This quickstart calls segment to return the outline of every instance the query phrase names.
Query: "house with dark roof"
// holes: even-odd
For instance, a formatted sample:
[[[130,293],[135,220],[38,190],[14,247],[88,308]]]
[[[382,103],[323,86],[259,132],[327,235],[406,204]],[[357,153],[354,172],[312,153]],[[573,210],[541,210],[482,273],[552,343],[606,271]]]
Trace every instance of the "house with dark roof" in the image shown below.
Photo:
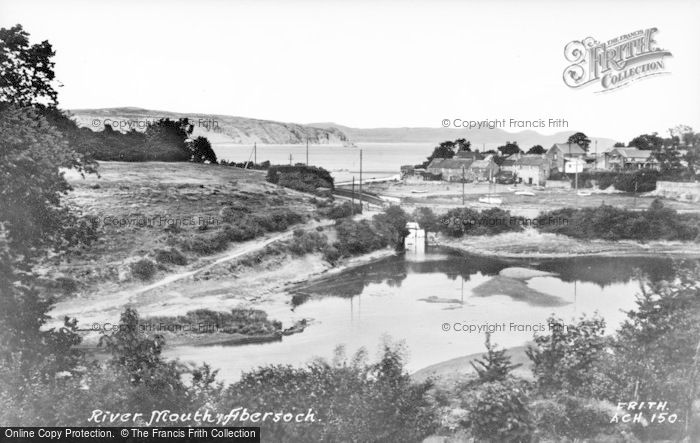
[[[494,160],[493,155],[490,155],[485,158],[480,160],[474,160],[470,167],[471,172],[473,173],[477,180],[482,181],[489,180],[496,176],[499,171],[499,167]]]
[[[516,159],[514,167],[515,171],[515,174],[521,182],[529,184],[540,185],[544,185],[550,174],[550,162],[546,155],[531,154],[521,156],[517,161]]]
[[[586,152],[582,147],[575,143],[555,143],[545,154],[550,163],[550,167],[559,171],[563,171],[564,167],[565,159],[576,158],[581,158],[586,156]]]
[[[605,162],[605,169],[612,170],[630,170],[646,168],[659,169],[659,163],[649,150],[640,150],[635,147],[616,147],[604,154]]]
[[[514,175],[515,171],[515,167],[516,159],[514,158],[508,158],[504,160],[503,160],[500,166],[500,172],[503,173],[509,173],[510,175]]]
[[[459,151],[455,154],[455,158],[470,159],[477,160],[481,160],[485,158],[485,156],[478,152],[468,151]]]
[[[459,158],[453,158],[449,159],[441,158],[435,158],[430,163],[426,169],[428,173],[435,175],[440,174],[445,181],[461,181],[463,177],[468,181],[472,181],[476,178],[474,174],[470,169],[470,167],[474,161],[473,159]]]

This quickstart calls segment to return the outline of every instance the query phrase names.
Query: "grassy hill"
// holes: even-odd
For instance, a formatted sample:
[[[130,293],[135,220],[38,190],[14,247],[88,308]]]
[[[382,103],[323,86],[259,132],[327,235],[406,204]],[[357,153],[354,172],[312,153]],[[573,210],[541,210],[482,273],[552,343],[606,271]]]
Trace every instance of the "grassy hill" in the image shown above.
[[[206,136],[212,143],[223,142],[246,144],[258,143],[267,144],[297,144],[306,143],[307,137],[310,144],[339,144],[347,139],[344,133],[336,128],[321,128],[305,125],[224,115],[193,113],[189,114],[166,111],[150,110],[131,107],[121,107],[117,108],[85,109],[77,109],[69,110],[79,127],[86,127],[96,131],[103,131],[105,122],[112,124],[115,130],[127,131],[132,128],[142,132],[148,123],[163,118],[177,119],[187,117],[194,125],[193,136]]]

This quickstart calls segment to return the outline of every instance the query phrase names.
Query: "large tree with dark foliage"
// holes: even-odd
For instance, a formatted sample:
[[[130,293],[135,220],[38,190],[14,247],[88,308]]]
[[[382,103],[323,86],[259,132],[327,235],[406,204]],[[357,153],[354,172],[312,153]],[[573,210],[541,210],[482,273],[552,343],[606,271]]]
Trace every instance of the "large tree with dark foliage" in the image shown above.
[[[591,141],[584,133],[580,132],[576,132],[568,138],[567,143],[574,144],[578,144],[586,153],[589,149]]]
[[[527,154],[542,154],[546,153],[546,150],[540,145],[534,145],[534,146],[530,148],[527,152]]]
[[[636,137],[629,142],[628,146],[637,148],[641,150],[657,150],[664,146],[664,139],[658,136],[658,133],[655,132],[650,134],[642,134]]]
[[[51,59],[55,54],[51,45],[47,40],[36,44],[29,44],[29,35],[19,24],[9,28],[0,28],[0,102],[12,103],[19,106],[33,106],[37,105],[53,107],[57,104],[57,93],[55,85],[54,63]]]
[[[163,118],[153,124],[148,126],[145,133],[146,137],[146,147],[149,151],[156,152],[167,151],[171,152],[170,161],[189,161],[191,158],[191,151],[188,145],[188,140],[193,131],[194,127],[187,118],[183,118],[176,120],[172,120],[168,118]]]
[[[210,143],[207,138],[200,136],[196,138],[188,145],[191,151],[192,155],[191,161],[202,163],[206,161],[215,164],[217,163],[217,158],[215,153],[212,148]]]
[[[518,142],[506,142],[506,144],[498,147],[497,150],[501,152],[502,155],[506,156],[519,153],[522,152],[520,148],[517,143]]]

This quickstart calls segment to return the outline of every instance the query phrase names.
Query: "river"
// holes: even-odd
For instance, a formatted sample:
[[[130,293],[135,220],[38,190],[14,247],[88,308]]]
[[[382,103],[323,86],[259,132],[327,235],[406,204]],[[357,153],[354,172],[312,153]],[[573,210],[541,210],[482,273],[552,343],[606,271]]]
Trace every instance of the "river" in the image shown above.
[[[349,356],[363,346],[374,359],[385,340],[402,341],[408,352],[407,369],[411,371],[454,358],[484,351],[484,334],[464,331],[469,325],[494,327],[493,341],[504,347],[520,346],[531,340],[534,330],[548,327],[546,319],[552,314],[567,320],[597,311],[604,317],[611,333],[625,318],[625,311],[634,308],[639,286],[638,271],[647,275],[651,280],[668,279],[673,273],[674,260],[661,257],[583,257],[548,259],[500,259],[469,255],[438,248],[429,248],[427,253],[398,255],[345,271],[330,278],[319,280],[295,290],[299,304],[293,308],[295,317],[314,319],[303,333],[285,337],[281,342],[239,346],[181,346],[167,350],[166,356],[199,363],[206,362],[219,369],[221,377],[229,382],[238,379],[242,371],[269,364],[302,364],[315,357],[332,358],[336,346],[344,345]],[[513,266],[550,273],[530,278],[505,278],[498,273]]]

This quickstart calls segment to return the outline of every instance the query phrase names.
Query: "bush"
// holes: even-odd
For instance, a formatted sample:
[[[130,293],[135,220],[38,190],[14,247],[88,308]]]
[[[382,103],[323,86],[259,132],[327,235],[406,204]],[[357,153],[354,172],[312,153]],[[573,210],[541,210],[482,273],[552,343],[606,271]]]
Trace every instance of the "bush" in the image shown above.
[[[592,239],[597,238],[609,240],[622,240],[627,239],[640,241],[659,240],[672,240],[695,241],[700,231],[700,218],[691,214],[679,214],[674,210],[664,207],[661,199],[655,199],[646,211],[632,211],[604,205],[594,208],[585,208],[581,209],[565,208],[541,214],[542,219],[552,218],[566,220],[566,223],[543,223],[539,225],[539,229],[544,232],[550,232],[583,239]]]
[[[437,427],[437,419],[426,394],[431,387],[429,382],[415,383],[405,370],[402,359],[396,350],[386,347],[379,363],[367,364],[364,352],[360,352],[348,361],[339,350],[333,362],[317,360],[298,368],[281,365],[269,365],[243,374],[241,380],[227,389],[220,402],[222,409],[230,409],[231,405],[256,405],[256,409],[267,411],[287,411],[304,416],[311,408],[315,419],[295,426],[269,420],[262,424],[267,441],[305,442],[346,440],[356,442],[418,442],[432,434]]]
[[[339,250],[335,246],[331,245],[326,245],[322,251],[324,259],[331,264],[335,265],[340,258],[341,254]]]
[[[523,382],[512,380],[486,383],[478,387],[472,394],[474,398],[467,406],[469,410],[468,425],[477,441],[494,442],[525,442],[530,441],[534,431],[533,421],[528,409],[528,396]]]
[[[145,258],[131,264],[130,267],[132,275],[133,275],[141,280],[148,280],[152,278],[156,271],[156,267],[154,262]]]
[[[367,220],[362,220],[357,222],[349,219],[341,219],[336,228],[338,235],[338,241],[334,246],[337,248],[341,255],[346,257],[364,254],[386,247],[389,244],[387,239],[378,234]]]
[[[187,264],[187,259],[180,251],[175,248],[171,248],[168,250],[162,250],[160,249],[156,250],[155,258],[156,262],[160,263],[178,265],[182,266]]]
[[[510,212],[499,208],[491,208],[480,212],[470,208],[456,208],[447,212],[438,226],[439,231],[453,237],[460,237],[464,235],[494,235],[506,232],[518,232],[523,230],[522,218],[511,216]]]
[[[315,192],[317,188],[323,187],[324,188],[334,189],[334,180],[328,171],[320,167],[301,165],[287,166],[272,166],[268,169],[268,173],[266,178],[268,182],[305,192]]]
[[[303,221],[303,217],[298,213],[285,209],[278,209],[268,214],[260,215],[255,215],[249,218],[249,222],[257,225],[265,231],[270,232],[277,232],[286,230],[290,226],[294,224],[300,223]]]
[[[322,251],[327,245],[327,237],[323,234],[316,232],[307,232],[301,229],[294,230],[293,238],[286,243],[287,248],[292,254],[300,256],[317,251]]]
[[[325,208],[318,212],[324,217],[335,220],[352,216],[354,214],[359,214],[361,211],[361,206],[358,202],[354,206],[354,210],[351,202],[346,201],[339,205],[334,205],[330,207]]]

